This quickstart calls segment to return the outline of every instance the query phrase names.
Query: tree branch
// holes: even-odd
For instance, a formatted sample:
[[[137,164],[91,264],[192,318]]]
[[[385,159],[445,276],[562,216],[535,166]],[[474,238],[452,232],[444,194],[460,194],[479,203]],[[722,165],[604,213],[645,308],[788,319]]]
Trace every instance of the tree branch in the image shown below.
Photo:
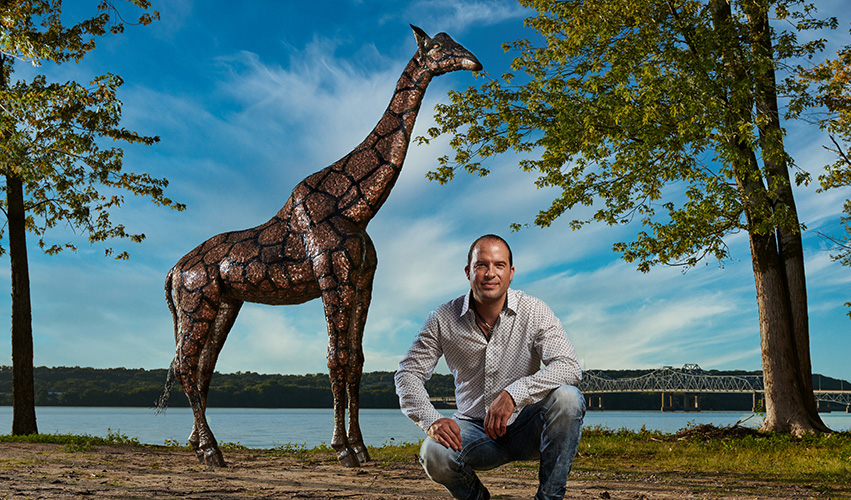
[[[843,150],[840,144],[836,140],[832,133],[828,135],[836,148],[835,150],[830,148],[826,146],[821,146],[826,150],[838,155],[843,162],[851,166],[851,159]]]

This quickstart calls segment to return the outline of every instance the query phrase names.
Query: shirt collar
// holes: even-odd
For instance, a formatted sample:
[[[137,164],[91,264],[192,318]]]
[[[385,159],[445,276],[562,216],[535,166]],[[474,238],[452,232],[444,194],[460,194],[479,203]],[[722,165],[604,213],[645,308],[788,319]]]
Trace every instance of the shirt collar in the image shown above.
[[[511,312],[512,314],[516,313],[519,299],[517,292],[513,289],[509,288],[506,293],[507,299],[503,307],[503,311]],[[472,290],[465,295],[464,300],[460,314],[461,317],[469,313],[474,314],[471,309],[470,306],[472,298]]]

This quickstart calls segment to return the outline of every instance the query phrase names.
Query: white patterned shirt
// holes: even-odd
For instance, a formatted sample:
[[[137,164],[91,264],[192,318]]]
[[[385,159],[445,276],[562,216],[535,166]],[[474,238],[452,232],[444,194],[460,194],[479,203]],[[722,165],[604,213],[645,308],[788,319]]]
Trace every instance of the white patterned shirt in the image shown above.
[[[424,386],[425,381],[429,379],[441,356],[445,356],[447,364],[454,377],[457,410],[455,417],[472,420],[484,420],[487,409],[504,389],[510,394],[516,406],[508,424],[515,420],[523,406],[540,401],[553,389],[561,385],[579,385],[582,374],[572,346],[559,320],[545,303],[518,290],[508,289],[505,305],[488,340],[476,324],[475,313],[470,307],[470,293],[446,303],[431,313],[409,350],[400,362],[395,377],[396,390],[402,411],[425,431],[442,416],[434,407]]]

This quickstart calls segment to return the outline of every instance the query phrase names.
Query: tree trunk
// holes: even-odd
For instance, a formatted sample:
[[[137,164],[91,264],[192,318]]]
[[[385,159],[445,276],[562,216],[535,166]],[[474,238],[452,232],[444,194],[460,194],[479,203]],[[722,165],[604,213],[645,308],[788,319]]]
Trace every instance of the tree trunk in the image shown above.
[[[11,265],[12,305],[12,351],[13,373],[13,412],[12,435],[37,434],[33,369],[33,344],[30,293],[26,241],[25,213],[22,180],[7,171],[6,180],[9,239],[9,250]]]
[[[725,63],[728,102],[730,147],[736,153],[735,175],[747,219],[759,312],[766,415],[762,430],[800,435],[807,432],[828,430],[818,415],[812,390],[812,371],[810,363],[808,321],[803,260],[803,249],[777,108],[774,65],[766,1],[742,2],[747,16],[750,41],[739,38],[729,3],[723,0],[711,0],[710,8],[722,58]],[[741,127],[755,124],[759,127],[759,149],[765,170],[759,168],[755,146],[740,136]],[[750,44],[750,52],[746,52],[745,42]]]
[[[782,432],[829,431],[818,414],[813,392],[807,298],[802,238],[783,139],[783,131],[780,123],[774,64],[774,54],[770,30],[767,6],[758,2],[744,4],[751,33],[751,48],[758,62],[754,65],[758,72],[755,77],[755,105],[760,147],[773,206],[775,210],[782,208],[786,213],[785,220],[781,220],[775,232],[777,268],[781,272],[781,284],[785,290],[790,326],[789,339],[782,348],[791,350],[792,358],[788,361],[797,369],[781,368],[791,372],[797,379],[794,385],[786,386],[791,390],[797,391],[800,395],[775,394],[774,412],[767,412],[763,430]],[[780,399],[794,402],[789,404],[779,404]]]
[[[811,378],[809,384],[803,384],[800,369],[800,357],[795,340],[793,315],[791,311],[792,303],[785,273],[783,258],[779,255],[775,235],[763,236],[751,233],[750,238],[753,265],[759,310],[763,372],[765,392],[765,420],[761,430],[783,433],[790,433],[799,436],[807,432],[827,430],[819,417],[815,408]]]

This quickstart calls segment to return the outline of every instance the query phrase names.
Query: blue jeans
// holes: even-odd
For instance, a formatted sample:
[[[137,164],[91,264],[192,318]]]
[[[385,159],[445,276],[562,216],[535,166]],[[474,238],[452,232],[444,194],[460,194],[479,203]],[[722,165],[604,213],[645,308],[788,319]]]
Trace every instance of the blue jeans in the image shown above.
[[[495,440],[485,434],[483,421],[456,419],[461,429],[462,448],[459,452],[446,447],[429,437],[423,441],[420,452],[420,461],[429,477],[434,481],[444,486],[454,498],[462,500],[478,500],[483,498],[484,488],[474,471],[491,469],[512,461],[540,459],[539,474],[539,487],[535,499],[562,499],[565,493],[566,483],[579,443],[585,410],[585,401],[580,391],[574,386],[565,385],[552,390],[542,401],[525,407],[503,436]]]

